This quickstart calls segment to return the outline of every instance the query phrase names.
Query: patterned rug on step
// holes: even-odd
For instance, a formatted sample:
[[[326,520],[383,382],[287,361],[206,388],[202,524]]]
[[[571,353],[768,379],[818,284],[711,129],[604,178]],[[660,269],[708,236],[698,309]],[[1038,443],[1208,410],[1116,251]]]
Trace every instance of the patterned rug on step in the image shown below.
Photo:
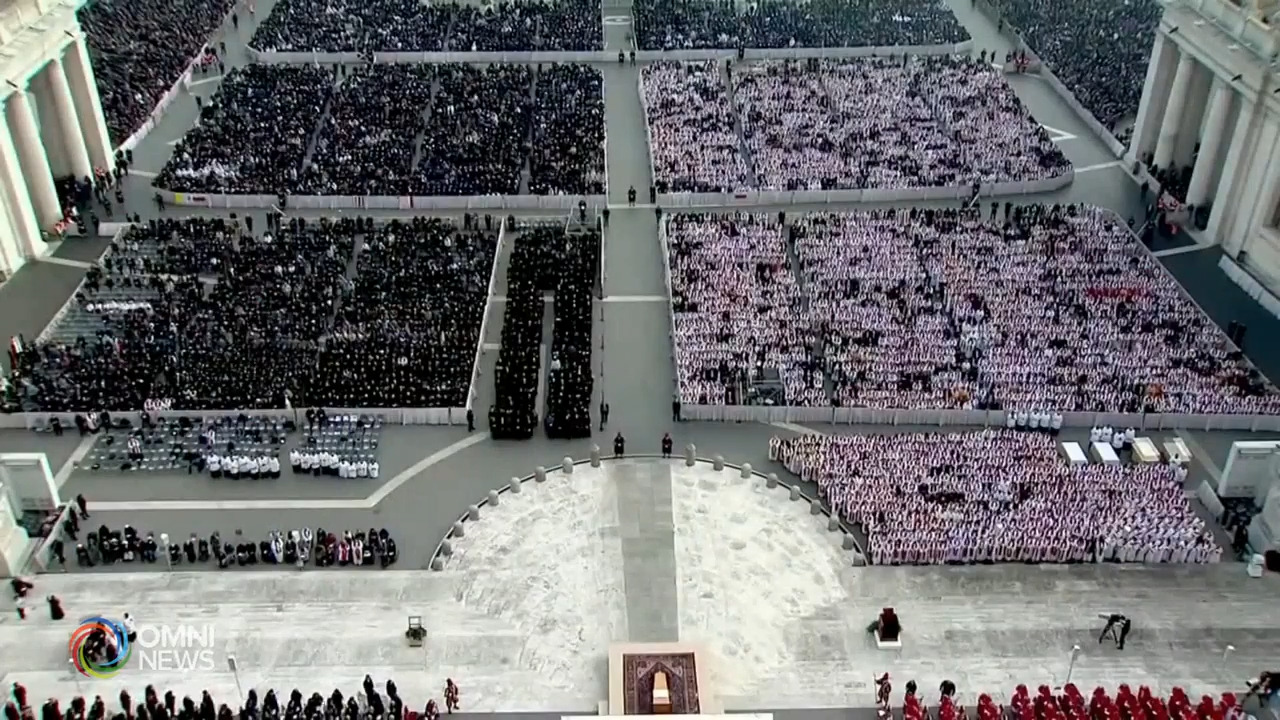
[[[647,715],[653,713],[652,701],[655,675],[659,671],[666,672],[673,714],[696,714],[700,712],[696,672],[695,656],[692,652],[687,654],[623,655],[623,673],[624,713],[628,715]]]

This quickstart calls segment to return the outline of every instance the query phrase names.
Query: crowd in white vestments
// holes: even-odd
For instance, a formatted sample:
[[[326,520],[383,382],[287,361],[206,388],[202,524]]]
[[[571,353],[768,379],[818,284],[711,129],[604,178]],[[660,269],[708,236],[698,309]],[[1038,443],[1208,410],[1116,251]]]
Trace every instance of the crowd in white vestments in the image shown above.
[[[759,216],[675,216],[671,219],[668,229],[679,392],[685,402],[697,404],[748,404],[747,388],[776,374],[786,391],[786,405],[824,404],[822,378],[812,354],[812,334],[794,320],[800,311],[801,293],[791,270],[781,229]]]
[[[1049,433],[987,430],[949,434],[809,435],[771,440],[769,455],[806,480],[817,484],[823,500],[842,517],[863,527],[869,540],[869,560],[876,564],[929,564],[989,562],[1104,562],[1191,563],[1218,562],[1223,552],[1186,500],[1181,469],[1168,465],[1067,465],[1058,453],[1054,439]]]
[[[655,184],[661,192],[730,192],[756,185],[749,177],[734,124],[734,117],[717,64],[713,60],[701,63],[660,62],[645,66],[641,72],[641,86],[647,114]]]
[[[731,0],[640,0],[633,5],[638,42],[641,49],[704,49],[818,47],[883,47],[958,43],[969,37],[948,7],[929,0],[907,0],[859,2],[848,0],[813,0],[800,4],[783,0],[759,0],[744,6]]]
[[[723,386],[737,381],[736,369],[771,362],[797,391],[788,404],[876,408],[1010,410],[1042,416],[1071,412],[1269,414],[1280,412],[1280,396],[1150,256],[1145,254],[1115,217],[1085,206],[994,206],[990,209],[920,209],[790,216],[780,226],[776,215],[678,215],[670,219],[672,279],[682,400],[693,404],[745,404],[741,398],[727,398]],[[799,290],[786,271],[789,242],[798,261]],[[766,285],[756,278],[765,268],[777,268]],[[831,387],[830,401],[822,388],[824,374]]]
[[[714,63],[663,63],[644,69],[643,81],[658,190],[678,192],[731,192],[748,186],[771,191],[916,188],[1035,181],[1065,174],[1071,165],[996,70],[975,60],[949,57],[855,58],[838,61],[789,61],[728,65],[723,71]]]

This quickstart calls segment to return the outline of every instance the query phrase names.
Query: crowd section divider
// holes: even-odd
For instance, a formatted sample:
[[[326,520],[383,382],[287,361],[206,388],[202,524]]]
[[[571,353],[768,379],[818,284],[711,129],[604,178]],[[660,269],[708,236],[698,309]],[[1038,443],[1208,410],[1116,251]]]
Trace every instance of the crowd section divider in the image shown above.
[[[740,406],[683,404],[681,410],[683,419],[728,422],[790,423],[924,426],[1007,427],[1007,413],[1002,410],[922,409],[879,409],[854,407]],[[1065,412],[1063,416],[1063,427],[1131,427],[1143,431],[1169,430],[1176,429],[1214,431],[1223,430],[1280,432],[1280,416],[1241,414],[1116,413],[1094,412]]]
[[[1038,76],[1045,81],[1074,113],[1117,158],[1122,158],[1127,150],[1112,132],[1106,128],[1078,101],[1073,92],[1064,85],[1022,37],[1017,28],[1008,21],[1004,21],[1002,34],[1018,49],[1023,50],[1034,57]],[[1003,19],[1001,12],[987,0],[974,0],[974,4],[990,21],[999,25]]]
[[[617,53],[604,50],[584,51],[375,52],[373,62],[387,64],[478,63],[572,63],[617,62]],[[747,48],[742,51],[744,60],[837,58],[900,55],[943,55],[968,54],[974,46],[972,39],[958,43],[904,46],[829,47],[825,48]],[[261,51],[248,46],[248,55],[258,64],[364,64],[365,59],[357,52],[291,51]],[[738,49],[651,50],[635,50],[637,61],[649,62],[666,60],[675,61],[737,60]]]
[[[445,210],[568,210],[577,209],[579,201],[585,200],[590,208],[598,210],[604,207],[607,199],[605,195],[577,195],[559,194],[542,196],[528,195],[443,196],[344,196],[288,195],[285,210],[338,210],[345,209],[368,210],[432,211]],[[273,195],[241,194],[188,193],[159,189],[157,191],[165,201],[174,205],[232,209],[245,208],[267,208],[279,205],[279,198]]]
[[[388,425],[461,425],[466,423],[466,408],[324,408],[329,415],[381,415]],[[50,422],[55,417],[59,418],[64,428],[74,428],[75,412],[23,412],[6,414],[0,413],[0,429],[20,429],[47,430]],[[275,409],[224,410],[202,409],[156,411],[149,413],[152,419],[164,418],[173,419],[186,417],[244,415],[250,417],[276,417],[287,414],[298,422],[298,409],[290,407]],[[135,428],[141,426],[141,411],[111,411],[112,419],[129,419]]]
[[[1280,300],[1246,269],[1228,256],[1223,255],[1218,262],[1219,269],[1257,303],[1273,316],[1280,318]]]
[[[489,316],[495,291],[498,263],[502,253],[506,235],[506,222],[503,218],[500,223],[494,258],[489,281],[479,333],[471,381],[467,397],[466,410],[474,410],[474,403],[478,397],[481,374],[481,362],[489,324]]]
[[[673,285],[671,271],[671,255],[668,229],[669,215],[663,217],[658,224],[658,232],[663,261],[663,270],[664,284],[668,301],[669,329],[669,334],[671,349],[671,359],[673,367],[673,376],[678,388],[680,381],[680,369],[678,361],[678,340],[676,332],[673,297]]]
[[[732,193],[659,193],[659,201],[664,208],[677,209],[691,209],[708,208],[720,209],[740,207],[746,209],[758,206],[778,206],[835,203],[876,203],[915,202],[931,200],[967,200],[972,197],[972,186],[942,186],[936,187],[848,190],[794,191],[744,190]],[[980,186],[979,197],[989,198],[1028,195],[1051,192],[1070,185],[1074,180],[1075,170],[1070,166],[1063,174],[1045,179],[987,184]]]

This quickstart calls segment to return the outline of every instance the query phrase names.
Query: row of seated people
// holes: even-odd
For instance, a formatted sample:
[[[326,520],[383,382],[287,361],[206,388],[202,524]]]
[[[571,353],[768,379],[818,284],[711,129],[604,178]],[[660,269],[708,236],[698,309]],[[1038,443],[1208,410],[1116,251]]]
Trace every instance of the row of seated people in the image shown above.
[[[747,188],[782,191],[964,187],[981,184],[1039,181],[1066,175],[1071,164],[1010,88],[1002,73],[975,59],[948,56],[947,57],[853,58],[834,61],[767,61],[727,66],[730,81],[727,89],[716,62],[656,63],[641,70],[657,188],[665,192],[732,192]]]
[[[529,166],[527,191],[538,195],[603,193],[604,110],[601,71],[591,67],[554,65],[372,65],[358,68],[260,65],[234,70],[224,81],[217,97],[203,109],[200,123],[179,142],[155,185],[177,192],[367,196],[459,196],[521,193],[522,168]]]
[[[947,7],[925,0],[854,2],[847,0],[819,0],[798,4],[777,0],[765,0],[744,6],[729,0],[641,0],[633,5],[638,46],[647,50],[683,50],[687,49],[877,47],[952,44],[968,39],[967,34]]]
[[[16,360],[7,406],[40,411],[135,410],[160,397],[172,409],[255,409],[305,405],[339,407],[462,407],[466,402],[495,251],[491,219],[466,215],[463,228],[433,217],[375,225],[371,217],[311,222],[295,217],[278,230],[254,235],[246,223],[161,223],[133,227],[104,266],[91,268],[71,310],[56,324],[48,342],[24,344]],[[347,278],[358,238],[364,246],[355,261],[355,280]],[[106,296],[121,301],[111,308],[94,304]]]
[[[738,376],[777,373],[786,387],[789,404],[881,409],[1035,409],[1052,413],[1087,412],[1229,414],[1280,413],[1280,395],[1115,217],[1091,206],[1008,205],[988,217],[979,209],[919,209],[807,215],[721,214],[674,215],[668,219],[676,353],[681,400],[687,404],[724,404]],[[811,371],[819,348],[822,373]]]
[[[361,690],[346,696],[338,688],[326,697],[318,692],[306,699],[298,689],[293,689],[283,707],[274,689],[268,689],[261,698],[254,687],[233,703],[239,711],[225,704],[217,705],[208,689],[204,690],[197,702],[187,695],[180,699],[171,689],[161,693],[151,684],[142,689],[141,702],[136,703],[127,688],[119,691],[119,707],[109,706],[100,694],[91,701],[82,696],[74,697],[63,711],[61,702],[55,697],[48,698],[41,707],[41,720],[236,720],[400,720],[421,717],[427,720],[438,720],[439,710],[434,697],[428,698],[422,715],[410,710],[394,681],[388,680],[381,693],[370,675],[365,675]],[[121,643],[106,629],[100,628],[87,636],[84,645],[84,659],[104,667],[113,664],[121,651]],[[4,709],[5,720],[35,720],[35,711],[28,703],[29,693],[24,685],[16,682],[10,687]],[[459,707],[459,687],[450,678],[445,681],[442,693],[443,704],[451,712]]]
[[[302,566],[313,560],[316,567],[380,565],[384,569],[398,560],[398,546],[387,530],[370,528],[368,532],[345,532],[338,534],[307,528],[287,532],[271,531],[266,539],[256,543],[243,537],[240,531],[225,539],[216,531],[206,539],[193,533],[184,541],[171,541],[163,532],[158,538],[151,531],[144,535],[128,525],[117,531],[102,525],[98,530],[87,532],[83,542],[76,545],[77,564],[82,567],[111,566],[118,563],[135,562],[149,564],[158,563],[167,549],[167,560],[170,565],[216,562],[220,568],[265,564]]]
[[[1087,562],[1208,563],[1220,561],[1222,549],[1188,502],[1179,468],[1166,465],[1069,465],[1062,460],[1054,439],[1048,434],[988,430],[973,432],[773,438],[768,453],[792,472],[817,484],[821,498],[840,516],[863,527],[869,540],[869,561],[875,564],[945,564],[1005,562],[1058,563]]]
[[[597,231],[590,230],[564,237],[564,250],[557,280],[554,307],[555,315],[547,393],[546,432],[549,437],[570,438],[590,437],[592,429],[592,398],[594,373],[592,365],[594,288],[597,279],[601,237]]]
[[[1017,685],[1006,708],[987,693],[980,693],[971,707],[958,702],[955,683],[942,681],[937,705],[930,706],[919,696],[916,681],[908,681],[900,710],[903,720],[1223,720],[1243,716],[1242,709],[1248,698],[1229,691],[1218,696],[1204,695],[1195,703],[1184,688],[1174,686],[1166,699],[1146,686],[1140,686],[1135,692],[1129,684],[1120,684],[1114,693],[1099,686],[1086,698],[1076,684],[1068,683],[1055,690],[1046,685],[1040,685],[1034,694],[1024,685]],[[877,702],[883,712],[892,712],[892,687],[887,673],[876,678]],[[1276,693],[1271,686],[1273,673],[1267,672],[1251,683],[1250,695],[1257,695],[1264,699]]]
[[[506,1],[480,6],[454,1],[426,4],[405,0],[375,0],[367,3],[349,0],[281,0],[258,28],[249,44],[257,50],[268,52],[424,52],[587,51],[603,49],[600,0],[541,0],[513,2]]]
[[[542,362],[543,317],[545,312],[544,291],[554,287],[549,262],[563,247],[563,233],[557,228],[534,226],[523,231],[514,239],[507,274],[507,296],[495,375],[495,402],[490,409],[490,428],[495,438],[525,439],[532,436],[538,425],[537,399]]]

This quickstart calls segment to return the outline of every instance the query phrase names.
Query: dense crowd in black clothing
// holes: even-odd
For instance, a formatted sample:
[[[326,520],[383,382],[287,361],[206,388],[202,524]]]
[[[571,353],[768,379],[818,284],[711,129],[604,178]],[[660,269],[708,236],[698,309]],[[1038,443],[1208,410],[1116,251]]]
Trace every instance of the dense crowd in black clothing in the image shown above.
[[[502,2],[483,8],[464,3],[423,3],[416,0],[376,0],[372,3],[349,0],[282,0],[255,33],[250,45],[261,51],[378,52],[400,52],[591,51],[603,48],[599,0],[534,0],[527,2]]]
[[[592,351],[593,292],[599,273],[598,269],[601,238],[598,232],[591,230],[565,234],[558,264],[554,305],[555,314],[545,424],[547,436],[563,438],[590,438],[592,427],[591,411],[593,386]]]
[[[1003,17],[1078,100],[1102,125],[1113,130],[1120,121],[1136,115],[1157,25],[1163,6],[1155,0],[1088,0],[1066,3],[1049,0],[995,0]]]
[[[294,218],[255,237],[251,224],[218,219],[152,222],[132,230],[114,244],[101,265],[90,269],[64,324],[75,321],[76,333],[25,347],[17,357],[13,388],[16,406],[43,411],[140,410],[146,401],[169,401],[175,410],[282,408],[289,404],[337,407],[461,407],[468,389],[493,256],[492,218],[481,232],[479,218],[467,218],[462,232],[438,220],[417,219],[380,228],[364,217],[314,223]],[[357,241],[365,244],[352,281],[350,272]]]
[[[576,194],[602,194],[604,190],[603,144],[604,140],[604,110],[601,73],[595,68],[579,65],[555,65],[541,68],[536,79],[536,99],[530,167],[529,191],[536,195],[559,193]]]
[[[532,68],[522,65],[493,65],[482,67],[467,65],[448,65],[438,67],[439,86],[423,143],[422,156],[418,170],[421,193],[425,195],[467,195],[514,194],[519,190],[521,169],[529,150],[529,135],[532,118]]]
[[[549,246],[556,233],[535,228],[515,238],[507,271],[507,293],[500,344],[495,373],[495,401],[489,416],[491,433],[496,438],[522,439],[531,437],[538,424],[537,398],[541,365],[541,346],[543,331],[544,295],[544,267]]]
[[[230,10],[234,0],[96,0],[83,6],[76,15],[86,34],[90,57],[112,145],[117,147],[141,127],[162,96],[173,86]]]
[[[430,104],[433,73],[430,65],[374,65],[349,71],[321,126],[313,155],[298,184],[298,193],[312,195],[405,195],[412,193],[414,156],[418,137],[425,125],[425,113]]]
[[[206,538],[193,533],[185,539],[176,536],[171,538],[167,547],[165,534],[142,533],[128,524],[118,531],[102,524],[96,531],[88,531],[75,548],[77,566],[84,568],[107,567],[122,563],[137,562],[147,564],[165,561],[172,566],[197,565],[214,562],[222,569],[260,565],[291,565],[300,567],[313,562],[317,567],[348,566],[390,567],[398,558],[398,544],[385,528],[337,534],[321,529],[304,528],[285,532],[273,531],[263,540],[256,542],[237,531],[225,537],[216,531]],[[77,531],[68,530],[72,541],[79,540]]]
[[[409,710],[395,683],[389,680],[385,686],[385,697],[377,690],[371,677],[366,674],[362,686],[363,692],[346,697],[336,688],[327,698],[315,692],[307,700],[295,687],[283,708],[273,689],[267,690],[260,700],[257,690],[250,688],[242,699],[236,697],[231,706],[216,703],[207,689],[197,701],[186,695],[180,700],[171,690],[161,696],[154,686],[146,686],[143,698],[137,704],[126,689],[119,693],[119,706],[109,707],[100,694],[90,702],[80,696],[73,698],[64,711],[58,699],[50,697],[41,708],[41,720],[392,720],[404,720],[418,713]],[[119,639],[103,627],[86,636],[83,659],[103,666],[116,660]],[[35,720],[35,710],[28,705],[28,692],[25,686],[15,682],[9,691],[12,699],[5,702],[5,720]],[[448,680],[444,689],[445,704],[451,710],[456,709],[459,691],[456,684]],[[433,698],[428,700],[421,716],[424,720],[440,720],[437,705]],[[117,622],[119,632],[128,632],[132,621]]]
[[[480,220],[467,217],[462,230],[440,219],[416,217],[410,222],[393,221],[374,232],[369,218],[354,285],[344,295],[332,333],[323,350],[313,390],[339,407],[462,407],[466,401],[496,248],[496,225],[491,218],[482,229]]]
[[[440,65],[381,65],[331,71],[308,67],[253,66],[228,78],[216,102],[205,109],[200,124],[181,142],[156,185],[180,192],[325,195],[448,196],[508,194],[601,194],[604,190],[604,116],[601,72],[593,67],[553,65]]]
[[[783,0],[759,0],[740,13],[734,0],[639,0],[633,5],[639,46],[646,50],[675,49],[897,46],[959,43],[969,37],[944,3],[927,0],[873,0],[866,2],[851,0],[814,0],[803,4]]]
[[[234,70],[224,80],[217,96],[202,109],[198,125],[175,146],[173,156],[156,179],[156,185],[177,192],[275,193],[295,185],[314,130],[333,92],[334,78],[330,70],[313,66],[281,66],[252,65]]]

